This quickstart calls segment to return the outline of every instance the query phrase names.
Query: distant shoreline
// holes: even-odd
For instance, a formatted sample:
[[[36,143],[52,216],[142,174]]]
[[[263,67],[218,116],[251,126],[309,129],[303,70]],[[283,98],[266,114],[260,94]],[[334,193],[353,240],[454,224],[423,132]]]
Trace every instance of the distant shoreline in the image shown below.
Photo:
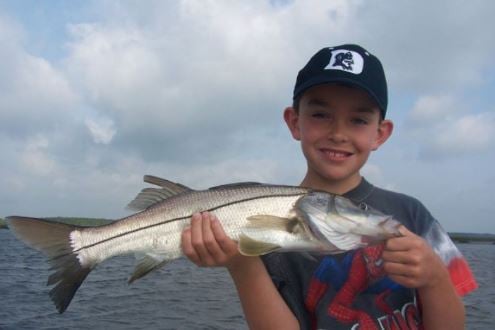
[[[457,233],[451,232],[453,233],[449,233],[449,235],[454,242],[459,243],[488,243],[495,244],[495,234],[489,234],[467,233]]]
[[[79,226],[83,226],[87,227],[92,226],[99,226],[108,224],[114,221],[109,219],[93,218],[88,218],[66,217],[49,217],[47,218],[41,218],[43,219],[63,223]],[[8,229],[7,225],[4,219],[0,218],[0,229]]]
[[[462,243],[466,244],[473,243],[482,243],[495,244],[495,234],[464,233],[453,232],[448,234],[455,243]],[[92,218],[63,217],[51,217],[49,218],[43,218],[52,221],[65,223],[80,226],[98,226],[108,224],[113,221],[108,219]],[[4,219],[0,218],[0,229],[8,229],[8,228]]]

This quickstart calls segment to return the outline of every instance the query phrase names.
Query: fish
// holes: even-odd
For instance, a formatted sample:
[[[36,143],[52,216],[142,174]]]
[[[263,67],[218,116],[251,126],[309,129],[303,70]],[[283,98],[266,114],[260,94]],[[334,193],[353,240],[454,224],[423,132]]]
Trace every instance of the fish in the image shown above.
[[[59,313],[63,313],[68,307],[76,292],[90,272],[99,264],[112,257],[120,255],[135,254],[138,259],[135,269],[128,281],[130,283],[183,256],[181,248],[181,233],[190,223],[190,218],[194,213],[208,211],[217,216],[228,236],[237,242],[241,255],[258,256],[274,252],[298,251],[304,253],[334,254],[375,244],[392,237],[400,236],[399,223],[392,217],[369,208],[364,210],[352,201],[340,196],[303,187],[256,183],[250,182],[227,184],[203,190],[194,190],[184,185],[146,174],[143,181],[157,186],[143,189],[127,207],[138,212],[102,226],[82,227],[35,218],[12,216],[5,218],[8,226],[15,236],[30,247],[40,251],[47,257],[53,271],[48,278],[47,285],[52,286],[49,294]]]

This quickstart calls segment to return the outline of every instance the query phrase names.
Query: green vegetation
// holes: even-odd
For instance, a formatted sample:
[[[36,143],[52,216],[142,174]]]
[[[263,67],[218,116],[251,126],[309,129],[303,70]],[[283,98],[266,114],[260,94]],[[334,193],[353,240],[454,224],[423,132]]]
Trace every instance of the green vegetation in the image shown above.
[[[486,234],[466,233],[449,233],[449,235],[454,242],[459,243],[491,243],[495,244],[495,234]]]
[[[49,218],[44,218],[47,220],[80,226],[98,226],[108,224],[113,221],[111,220],[106,219],[88,218],[66,217],[53,217]],[[0,229],[8,229],[7,225],[4,219],[0,218]]]

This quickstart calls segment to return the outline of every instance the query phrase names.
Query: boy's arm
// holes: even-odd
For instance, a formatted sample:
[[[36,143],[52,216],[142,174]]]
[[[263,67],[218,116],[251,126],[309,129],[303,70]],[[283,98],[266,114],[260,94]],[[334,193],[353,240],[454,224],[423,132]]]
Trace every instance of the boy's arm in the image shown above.
[[[206,266],[210,267],[223,266],[227,268],[236,286],[247,323],[250,329],[299,329],[298,321],[280,295],[272,281],[263,263],[259,257],[247,257],[240,255],[236,242],[230,239],[225,233],[218,219],[212,214],[207,212],[193,215],[190,228],[185,229],[182,235],[182,248],[185,255],[198,266]]]
[[[386,243],[383,254],[384,268],[388,276],[397,283],[409,288],[417,289],[421,303],[422,317],[423,324],[425,329],[464,329],[465,315],[464,305],[451,282],[449,272],[438,255],[432,249],[425,240],[411,232],[402,226],[399,231],[405,236],[389,239]]]

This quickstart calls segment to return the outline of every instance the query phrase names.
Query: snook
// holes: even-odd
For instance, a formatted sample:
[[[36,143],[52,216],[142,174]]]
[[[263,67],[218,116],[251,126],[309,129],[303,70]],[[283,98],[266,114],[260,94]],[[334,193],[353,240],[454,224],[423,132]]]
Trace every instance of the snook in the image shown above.
[[[192,213],[206,211],[214,213],[220,220],[228,236],[239,242],[239,249],[242,254],[254,256],[276,251],[301,251],[327,253],[336,253],[364,246],[370,243],[398,235],[397,222],[386,215],[361,210],[350,201],[327,193],[313,192],[306,188],[248,183],[225,185],[199,191],[193,190],[185,186],[152,176],[145,176],[145,182],[156,184],[161,188],[145,188],[128,207],[142,211],[107,225],[95,227],[79,227],[32,218],[13,216],[6,218],[9,227],[15,235],[29,246],[42,252],[47,256],[54,272],[49,276],[48,285],[55,285],[49,293],[60,314],[65,311],[77,290],[92,269],[105,260],[114,256],[133,253],[140,258],[129,282],[136,280],[182,255],[180,246],[181,232],[189,224]],[[336,202],[341,200],[348,204],[338,210]],[[335,219],[341,225],[327,225]],[[347,219],[345,214],[352,215],[356,219]]]

